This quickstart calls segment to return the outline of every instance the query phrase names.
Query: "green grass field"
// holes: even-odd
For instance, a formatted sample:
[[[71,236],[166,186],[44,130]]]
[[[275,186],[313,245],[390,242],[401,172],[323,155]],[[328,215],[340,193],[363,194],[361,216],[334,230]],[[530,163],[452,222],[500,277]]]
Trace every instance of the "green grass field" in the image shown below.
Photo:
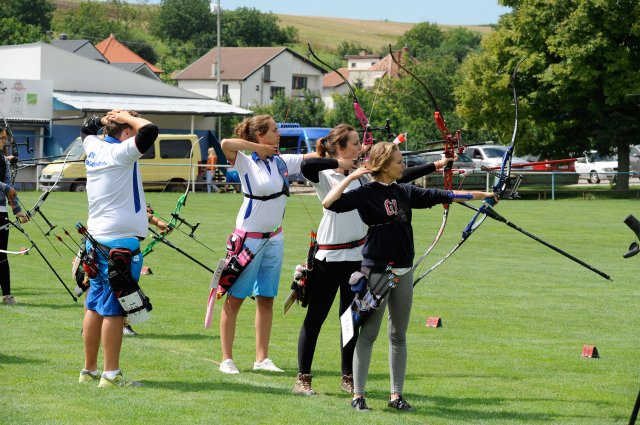
[[[151,320],[136,327],[141,335],[124,340],[122,366],[126,376],[145,382],[142,388],[102,389],[76,383],[83,360],[81,335],[82,304],[73,302],[34,251],[11,259],[13,293],[18,303],[14,306],[0,305],[0,424],[212,424],[285,424],[352,423],[364,421],[368,424],[422,423],[435,424],[627,424],[640,385],[640,319],[639,258],[621,258],[634,236],[622,221],[630,213],[640,216],[637,200],[506,201],[497,208],[517,224],[608,273],[615,279],[611,283],[501,224],[488,220],[444,265],[417,286],[409,335],[409,361],[404,395],[418,410],[412,414],[399,414],[386,409],[389,384],[385,330],[374,348],[366,399],[374,411],[364,416],[349,409],[349,396],[339,391],[339,324],[335,306],[321,334],[314,363],[314,387],[321,395],[307,398],[291,394],[297,367],[297,336],[306,310],[296,306],[282,318],[282,304],[287,294],[294,265],[303,260],[312,224],[307,208],[317,225],[321,212],[315,195],[291,196],[285,217],[286,251],[273,329],[270,357],[287,372],[276,376],[250,372],[254,356],[254,303],[248,299],[239,319],[234,356],[242,374],[227,377],[216,370],[220,357],[218,304],[212,330],[202,329],[210,274],[166,246],[158,246],[145,261],[154,274],[142,277],[141,285],[154,305]],[[202,222],[196,236],[217,251],[215,255],[176,231],[170,240],[212,266],[223,255],[226,236],[233,227],[241,196],[228,194],[208,195],[198,193],[190,197],[182,212],[186,219]],[[54,224],[72,230],[77,220],[86,221],[85,194],[53,193],[42,208]],[[59,241],[52,241],[63,256],[58,256],[33,223],[25,227],[70,286],[71,253]],[[414,213],[417,252],[427,249],[441,221],[441,207]],[[471,211],[453,206],[446,232],[427,263],[433,263],[456,243]],[[177,194],[147,194],[157,213],[168,217],[177,199]],[[580,358],[584,344],[597,346],[601,359]],[[9,250],[28,245],[24,237],[12,229]],[[444,326],[436,329],[424,326],[428,316],[441,316]],[[30,207],[39,194],[23,193],[20,198]]]

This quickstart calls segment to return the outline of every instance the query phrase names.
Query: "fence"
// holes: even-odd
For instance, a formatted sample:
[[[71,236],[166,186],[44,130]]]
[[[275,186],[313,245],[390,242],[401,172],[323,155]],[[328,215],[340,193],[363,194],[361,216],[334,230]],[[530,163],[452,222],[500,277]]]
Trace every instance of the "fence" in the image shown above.
[[[602,181],[598,184],[586,183],[589,176],[570,172],[538,171],[525,171],[513,170],[512,175],[518,174],[523,176],[523,181],[520,187],[520,192],[525,195],[537,195],[539,199],[548,199],[555,200],[558,193],[577,192],[582,192],[584,198],[588,192],[595,192],[612,191],[613,184],[618,175],[628,174],[630,185],[639,183],[640,172],[614,172],[600,175]],[[495,174],[477,170],[467,170],[467,173],[454,173],[453,185],[454,189],[460,188],[490,191],[495,181]],[[207,183],[204,175],[208,164],[195,164],[191,165],[179,164],[141,164],[141,170],[150,167],[191,167],[191,191],[206,190]],[[229,187],[239,192],[240,181],[230,181],[226,178],[227,170],[233,166],[226,164],[216,165],[216,172],[213,183],[217,186],[222,188]],[[434,173],[418,179],[415,183],[423,187],[443,187],[443,177],[441,173]],[[38,182],[32,181],[19,181],[18,189],[45,190],[48,187],[39,187]],[[145,180],[144,185],[148,188],[167,187],[169,181],[151,181]],[[181,185],[182,190],[186,189],[186,181],[175,181],[173,185]],[[631,189],[640,192],[640,187]],[[606,178],[614,176],[610,180]],[[629,191],[618,191],[622,193]]]

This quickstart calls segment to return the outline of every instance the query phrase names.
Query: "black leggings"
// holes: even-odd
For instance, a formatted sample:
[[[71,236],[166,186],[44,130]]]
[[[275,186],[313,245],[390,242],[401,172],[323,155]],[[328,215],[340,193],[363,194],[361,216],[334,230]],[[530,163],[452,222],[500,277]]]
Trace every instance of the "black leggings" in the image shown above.
[[[10,271],[9,264],[6,253],[0,253],[0,286],[2,291],[2,295],[11,295],[10,284]],[[9,230],[8,228],[0,231],[0,249],[7,250],[8,244]],[[0,212],[0,226],[8,223],[8,212]]]
[[[310,298],[306,316],[300,331],[298,346],[298,373],[311,374],[311,367],[318,337],[322,326],[332,306],[336,293],[340,288],[340,297],[339,316],[350,306],[354,296],[349,284],[349,277],[355,271],[359,271],[361,267],[361,261],[329,262],[315,260],[310,285]],[[353,355],[357,338],[357,333],[344,348],[340,339],[342,371],[343,376],[353,374]]]

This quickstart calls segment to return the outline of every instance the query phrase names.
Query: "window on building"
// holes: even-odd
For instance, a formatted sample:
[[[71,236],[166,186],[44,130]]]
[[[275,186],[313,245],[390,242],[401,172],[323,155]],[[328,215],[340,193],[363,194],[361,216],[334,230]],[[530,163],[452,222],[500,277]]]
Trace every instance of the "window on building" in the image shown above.
[[[299,76],[294,75],[292,78],[292,89],[295,90],[303,89],[307,89],[307,77]]]
[[[227,84],[223,84],[222,87],[222,97],[229,96],[229,85]]]
[[[285,93],[285,87],[271,86],[270,91],[270,99],[273,99],[279,96],[284,97]]]

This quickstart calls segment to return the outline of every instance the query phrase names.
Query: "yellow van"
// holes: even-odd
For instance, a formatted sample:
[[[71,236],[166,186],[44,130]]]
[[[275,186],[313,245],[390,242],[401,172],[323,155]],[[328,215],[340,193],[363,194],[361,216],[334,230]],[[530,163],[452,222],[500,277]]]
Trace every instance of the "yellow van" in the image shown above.
[[[145,189],[183,190],[192,172],[196,176],[198,171],[195,166],[203,159],[201,151],[198,146],[193,149],[194,159],[190,160],[189,155],[193,145],[198,143],[197,135],[173,134],[159,134],[153,145],[145,153],[139,161],[142,178]],[[55,190],[82,192],[86,190],[86,180],[85,155],[82,145],[82,140],[78,136],[67,148],[62,154],[66,157],[69,153],[66,164],[63,160],[58,160],[49,164],[43,169],[39,181],[41,190],[48,190],[58,180]],[[194,164],[193,170],[189,165]]]

